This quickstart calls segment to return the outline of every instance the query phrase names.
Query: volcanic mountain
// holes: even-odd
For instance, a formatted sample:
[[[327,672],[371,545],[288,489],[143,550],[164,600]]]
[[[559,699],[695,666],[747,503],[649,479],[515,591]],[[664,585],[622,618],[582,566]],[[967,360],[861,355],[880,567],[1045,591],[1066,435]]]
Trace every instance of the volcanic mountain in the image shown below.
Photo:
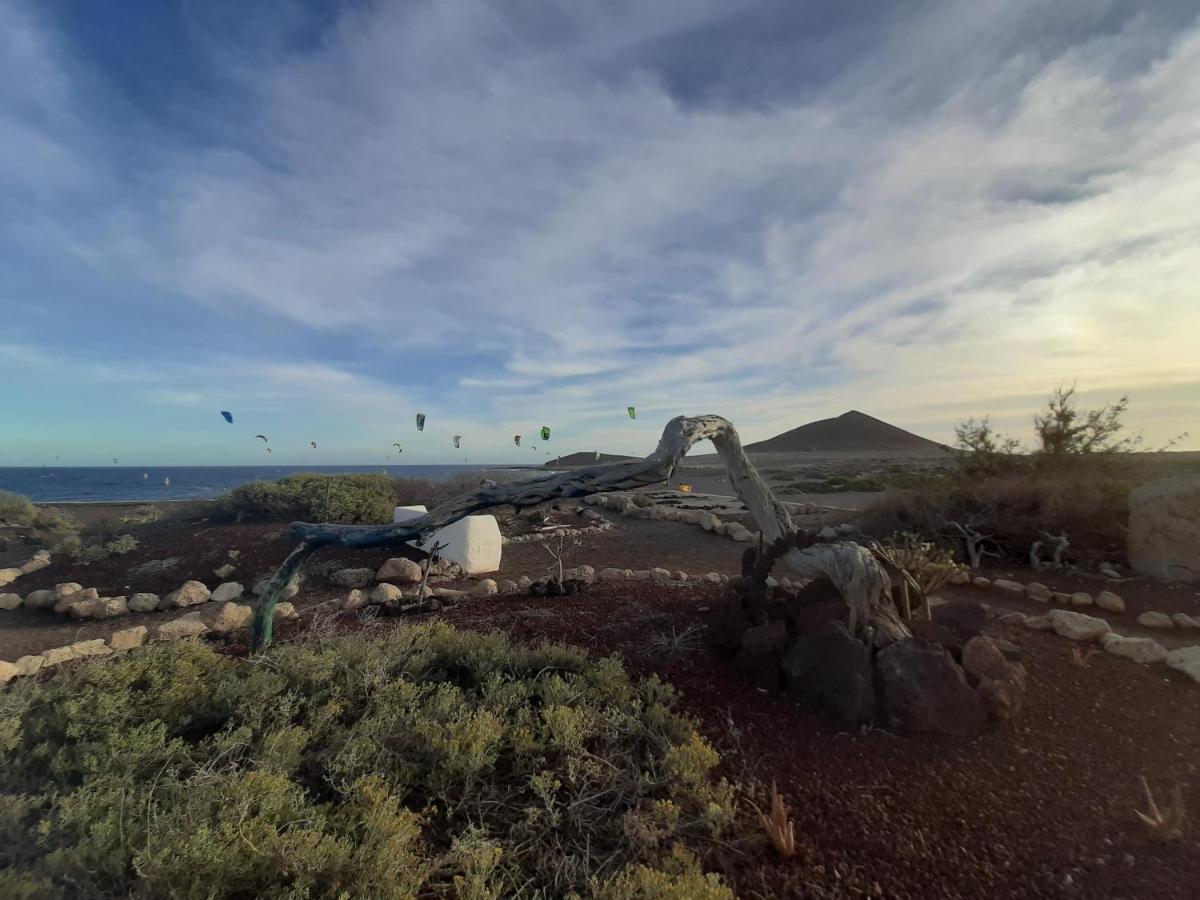
[[[927,453],[947,450],[943,445],[904,430],[858,411],[852,410],[837,417],[811,422],[768,439],[745,446],[745,450],[752,452],[864,452],[878,451]]]
[[[590,452],[580,452],[564,455],[545,463],[544,466],[548,468],[557,468],[576,467],[619,462],[639,458],[615,454],[601,453],[598,461],[594,451]]]

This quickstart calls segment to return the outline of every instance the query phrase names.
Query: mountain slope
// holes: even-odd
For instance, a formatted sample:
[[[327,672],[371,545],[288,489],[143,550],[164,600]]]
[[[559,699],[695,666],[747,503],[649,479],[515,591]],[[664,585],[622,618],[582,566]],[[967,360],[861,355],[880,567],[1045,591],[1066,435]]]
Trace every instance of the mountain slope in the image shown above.
[[[559,468],[581,466],[619,462],[639,458],[635,457],[613,454],[601,453],[597,462],[594,451],[590,452],[579,452],[566,455],[546,462],[544,466],[550,468]]]
[[[944,446],[857,411],[852,410],[837,417],[809,423],[767,439],[744,447],[749,452],[786,452],[899,451],[928,452],[945,450]]]

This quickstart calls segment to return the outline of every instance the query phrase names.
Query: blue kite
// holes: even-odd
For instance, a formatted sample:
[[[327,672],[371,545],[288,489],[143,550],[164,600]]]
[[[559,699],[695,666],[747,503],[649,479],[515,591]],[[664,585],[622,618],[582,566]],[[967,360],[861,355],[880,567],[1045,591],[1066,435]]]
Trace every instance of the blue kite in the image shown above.
[[[233,424],[233,417],[231,412],[227,411],[221,411],[221,415],[228,423]]]

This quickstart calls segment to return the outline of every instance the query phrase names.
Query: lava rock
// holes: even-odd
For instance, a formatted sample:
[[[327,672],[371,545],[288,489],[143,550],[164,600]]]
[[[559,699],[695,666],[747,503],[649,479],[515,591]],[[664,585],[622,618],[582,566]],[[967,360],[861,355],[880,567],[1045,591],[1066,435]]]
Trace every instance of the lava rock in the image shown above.
[[[870,720],[876,712],[876,701],[873,669],[869,647],[853,636],[841,622],[829,622],[813,633],[797,637],[784,653],[781,666],[788,689],[831,712],[843,721],[856,724]]]
[[[981,730],[987,720],[987,709],[983,699],[967,682],[964,672],[944,648],[910,637],[881,650],[877,658],[877,669],[882,687],[883,702],[888,720],[893,726],[910,731],[932,732],[960,736],[974,734]]]

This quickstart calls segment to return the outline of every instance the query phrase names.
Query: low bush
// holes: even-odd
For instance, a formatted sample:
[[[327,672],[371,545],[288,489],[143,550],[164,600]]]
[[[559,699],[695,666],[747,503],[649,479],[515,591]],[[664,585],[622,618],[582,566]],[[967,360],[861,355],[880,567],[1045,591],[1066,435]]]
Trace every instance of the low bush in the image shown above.
[[[271,482],[260,481],[250,482],[233,489],[223,502],[224,509],[241,520],[295,520],[360,524],[374,524],[390,522],[395,504],[392,479],[385,475],[368,473],[327,475],[307,473],[290,476]]]
[[[484,479],[478,474],[460,474],[444,480],[436,480],[413,478],[393,478],[393,497],[396,505],[425,505],[428,509],[432,509],[452,498],[477,489]]]
[[[0,490],[0,523],[27,529],[29,538],[32,542],[46,547],[54,552],[74,552],[80,543],[80,527],[72,517],[52,507],[37,507],[27,497]]]
[[[990,539],[989,547],[1007,561],[1028,561],[1031,544],[1039,539],[1043,531],[1055,534],[1066,533],[1070,541],[1069,556],[1088,563],[1124,558],[1128,495],[1132,483],[1114,472],[1083,471],[1052,476],[1035,473],[973,478],[966,475],[948,478],[918,490],[900,491],[887,495],[866,510],[858,525],[865,533],[881,539],[898,532],[911,532],[955,549],[959,560],[963,559],[962,546],[952,523],[974,528]]]
[[[691,855],[713,849],[733,816],[731,789],[713,776],[718,755],[674,709],[674,691],[654,678],[634,682],[615,658],[598,659],[558,646],[518,648],[502,635],[464,632],[430,622],[373,639],[336,637],[283,646],[257,661],[229,660],[201,643],[165,645],[15,683],[0,695],[0,897],[506,897],[729,898],[733,895]]]

